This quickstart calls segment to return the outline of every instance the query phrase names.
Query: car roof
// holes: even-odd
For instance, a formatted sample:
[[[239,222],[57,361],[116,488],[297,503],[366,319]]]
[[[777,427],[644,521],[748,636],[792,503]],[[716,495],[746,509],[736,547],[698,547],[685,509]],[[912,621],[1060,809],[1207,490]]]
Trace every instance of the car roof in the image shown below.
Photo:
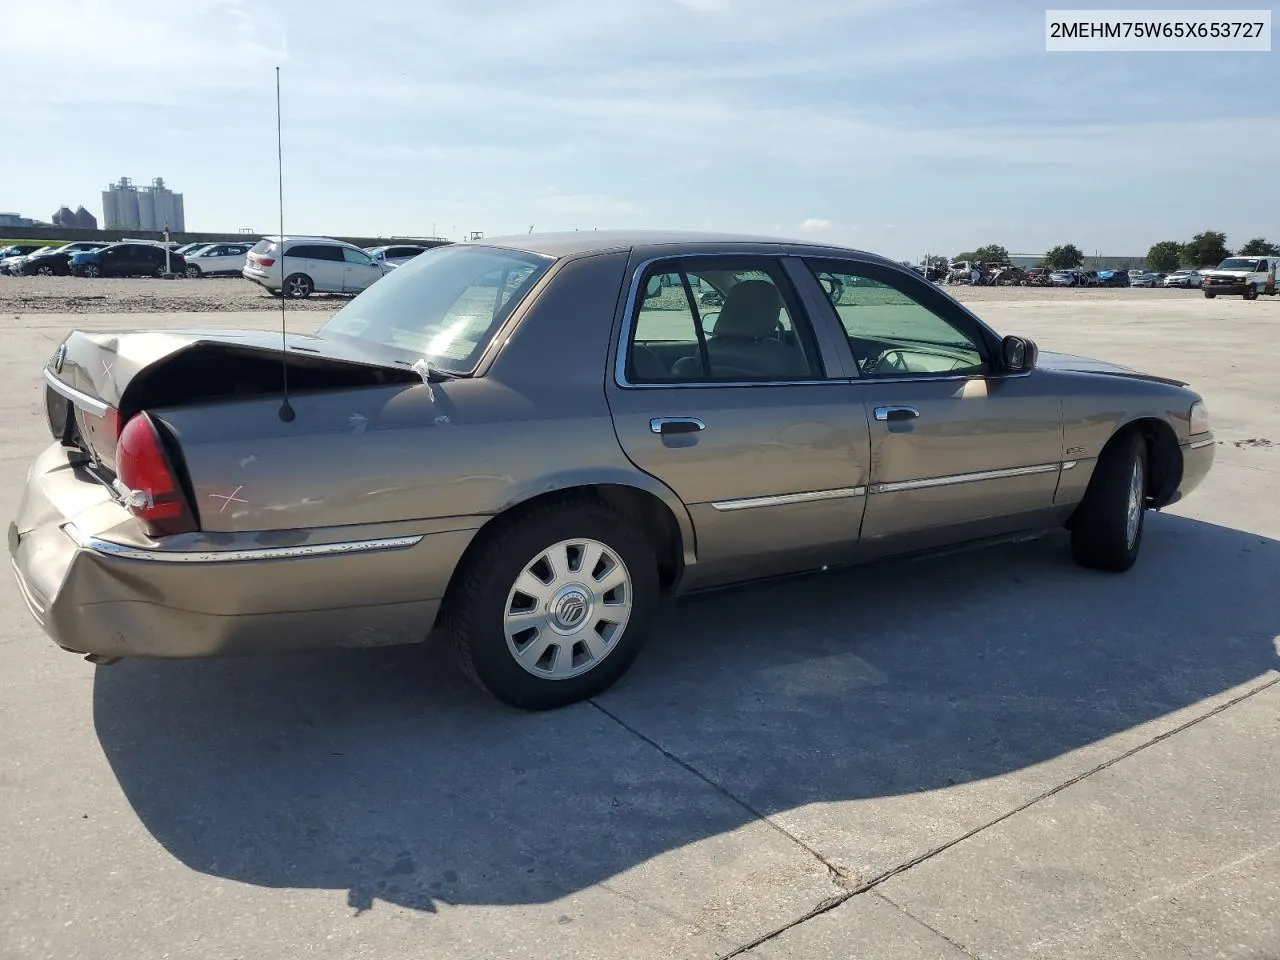
[[[278,235],[265,235],[260,239],[266,239],[275,242],[282,242],[290,243],[302,241],[311,244],[328,244],[342,246],[356,246],[348,242],[328,237],[298,235],[286,235],[282,238]],[[225,241],[229,243],[241,241]]]
[[[702,245],[729,247],[754,248],[758,250],[762,247],[805,248],[815,255],[825,254],[854,257],[901,268],[901,264],[882,256],[854,248],[783,237],[743,234],[689,231],[655,230],[592,230],[555,233],[525,234],[491,237],[471,243],[477,246],[499,247],[559,258],[573,258],[640,247],[650,248],[661,247],[685,248]]]

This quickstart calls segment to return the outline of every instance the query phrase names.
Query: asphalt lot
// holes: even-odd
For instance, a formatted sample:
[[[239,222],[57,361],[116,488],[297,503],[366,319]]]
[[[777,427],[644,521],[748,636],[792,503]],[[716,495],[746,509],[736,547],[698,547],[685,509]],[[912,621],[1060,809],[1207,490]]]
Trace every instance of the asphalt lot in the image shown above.
[[[1219,444],[1212,476],[1188,501],[1150,519],[1139,566],[1120,577],[1075,568],[1061,537],[946,558],[889,564],[689,600],[674,607],[625,681],[597,701],[538,716],[504,710],[460,681],[444,658],[422,648],[96,668],[53,647],[34,626],[10,578],[0,584],[0,950],[4,958],[558,958],[1056,958],[1280,958],[1280,685],[1280,387],[1274,365],[1280,298],[1249,303],[1157,291],[1056,291],[985,297],[974,308],[1002,331],[1191,381],[1208,399]],[[12,517],[28,463],[45,442],[38,371],[68,328],[209,325],[208,315],[6,314],[0,403],[11,426],[0,435],[0,506]],[[222,312],[218,325],[271,325],[271,314]],[[323,311],[290,317],[295,329],[313,328]]]

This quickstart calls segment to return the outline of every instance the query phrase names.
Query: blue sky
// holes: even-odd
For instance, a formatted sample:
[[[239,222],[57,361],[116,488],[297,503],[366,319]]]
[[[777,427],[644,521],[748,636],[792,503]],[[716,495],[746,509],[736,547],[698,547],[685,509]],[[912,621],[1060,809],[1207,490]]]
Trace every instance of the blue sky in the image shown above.
[[[1020,0],[472,0],[206,0],[196,3],[131,0],[6,0],[0,42],[0,123],[9,173],[0,182],[0,209],[45,219],[61,204],[83,204],[100,217],[102,188],[122,175],[143,183],[158,175],[184,195],[188,229],[275,231],[277,222],[274,66],[283,68],[286,229],[290,232],[409,235],[630,227],[706,228],[828,238],[905,259],[995,242],[1021,253],[1071,241],[1091,253],[1138,254],[1155,242],[1221,228],[1236,245],[1257,234],[1280,241],[1280,53],[1045,53],[1043,5]],[[1129,8],[1096,0],[1078,6]]]

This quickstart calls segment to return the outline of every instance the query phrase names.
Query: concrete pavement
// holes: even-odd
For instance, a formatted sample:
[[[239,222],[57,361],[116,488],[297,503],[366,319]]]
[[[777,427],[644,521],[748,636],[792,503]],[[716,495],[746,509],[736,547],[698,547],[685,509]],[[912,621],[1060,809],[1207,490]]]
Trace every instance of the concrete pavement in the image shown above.
[[[1035,336],[1043,348],[1095,355],[1189,380],[1208,397],[1220,443],[1214,474],[1189,501],[1149,520],[1141,562],[1129,575],[1103,576],[1073,566],[1061,538],[946,558],[894,563],[690,600],[671,611],[629,677],[597,702],[539,716],[505,711],[459,681],[445,658],[417,648],[187,663],[124,663],[98,669],[54,648],[38,633],[10,580],[0,593],[0,956],[31,958],[423,957],[796,958],[1280,957],[1280,781],[1278,777],[1280,592],[1280,390],[1263,355],[1280,318],[1280,301],[1055,300],[976,304],[1002,331]],[[273,325],[278,316],[257,315],[34,316],[7,323],[0,405],[10,424],[0,437],[0,504],[11,517],[27,463],[45,441],[37,371],[69,327]],[[324,316],[291,316],[301,330]]]

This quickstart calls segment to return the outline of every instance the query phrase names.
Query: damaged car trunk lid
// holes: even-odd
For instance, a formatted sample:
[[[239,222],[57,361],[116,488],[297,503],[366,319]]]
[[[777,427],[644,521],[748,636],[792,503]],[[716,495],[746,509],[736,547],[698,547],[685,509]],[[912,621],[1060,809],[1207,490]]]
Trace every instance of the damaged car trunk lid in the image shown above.
[[[47,419],[53,436],[114,478],[116,447],[121,431],[133,416],[144,410],[259,397],[282,392],[286,366],[290,394],[422,381],[420,374],[407,365],[362,353],[356,346],[311,336],[292,334],[285,339],[286,349],[282,354],[280,333],[264,331],[196,331],[141,331],[117,335],[72,331],[44,369]]]

